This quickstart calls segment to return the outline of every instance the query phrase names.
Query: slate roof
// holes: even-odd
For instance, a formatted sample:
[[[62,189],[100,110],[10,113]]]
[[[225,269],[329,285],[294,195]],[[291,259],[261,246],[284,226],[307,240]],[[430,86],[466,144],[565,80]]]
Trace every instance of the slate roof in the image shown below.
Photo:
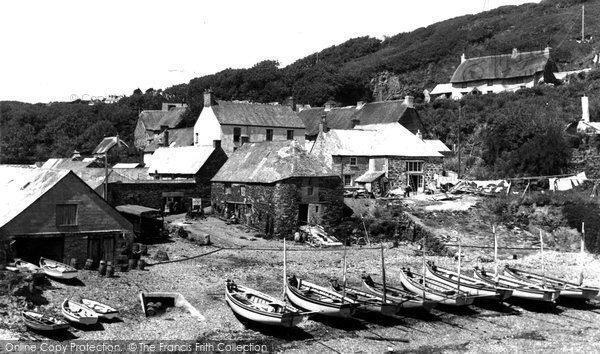
[[[213,178],[211,182],[260,183],[270,184],[293,177],[329,177],[337,175],[322,162],[314,156],[310,155],[297,143],[293,141],[274,141],[272,142],[247,143],[236,150]]]
[[[4,202],[0,203],[0,228],[5,225],[21,213],[71,172],[67,170],[52,170],[35,168],[0,166],[0,193]]]
[[[259,126],[273,127],[294,128],[306,128],[296,112],[293,111],[290,106],[254,103],[223,101],[219,101],[215,104],[210,106],[220,124],[225,125],[236,125]]]
[[[190,146],[194,145],[193,135],[194,127],[186,127],[188,128],[168,129],[169,147],[177,147]],[[152,139],[154,140],[144,148],[144,152],[152,152],[156,151],[159,147],[159,139]]]
[[[127,205],[120,205],[115,207],[119,212],[123,213],[137,216],[141,216],[145,215],[150,217],[163,215],[160,210],[147,207],[138,205],[125,204]]]
[[[320,134],[312,151],[318,155],[341,156],[388,156],[411,157],[444,157],[440,153],[417,137],[399,123],[390,123],[388,124],[378,124],[359,126],[352,130],[331,130],[327,133]]]
[[[415,116],[417,122],[413,122],[413,118],[405,116],[408,107],[403,100],[395,100],[391,101],[375,102],[365,104],[359,109],[353,106],[334,108],[327,112],[326,120],[328,129],[353,129],[352,120],[358,120],[359,125],[381,124],[388,123],[399,123],[416,130],[415,128],[423,130],[422,123],[421,124]],[[306,126],[306,136],[317,135],[319,131],[319,125],[322,120],[322,116],[325,110],[322,106],[318,108],[311,108],[302,110],[298,114]]]
[[[449,82],[454,83],[493,79],[503,79],[527,76],[532,76],[537,73],[543,71],[550,58],[549,51],[540,50],[542,51],[522,52],[518,52],[514,54],[507,54],[479,57],[467,59],[458,66]]]
[[[170,128],[176,128],[181,122],[183,118],[183,114],[186,110],[187,107],[175,107],[168,111],[162,110],[145,110],[141,112],[138,119],[141,120],[146,130],[150,130],[154,131],[159,130],[161,126],[167,126]]]
[[[178,175],[176,174],[187,175],[192,175],[197,173],[215,150],[213,146],[188,146],[184,147],[163,147],[159,148],[154,152],[152,160],[148,166],[148,170],[151,175],[155,174]]]
[[[94,161],[73,160],[70,158],[51,158],[44,162],[41,168],[50,169],[62,169],[78,171],[87,168]]]
[[[129,146],[123,141],[124,140],[118,139],[117,135],[112,137],[105,137],[96,147],[93,151],[92,154],[96,155],[97,154],[103,154],[107,152],[115,146],[117,145],[117,138],[119,141],[119,143],[125,146]]]

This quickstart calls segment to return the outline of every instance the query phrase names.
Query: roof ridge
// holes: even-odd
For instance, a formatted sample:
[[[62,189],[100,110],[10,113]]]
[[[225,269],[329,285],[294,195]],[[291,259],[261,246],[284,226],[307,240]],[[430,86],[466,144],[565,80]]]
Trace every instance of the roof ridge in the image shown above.
[[[465,61],[473,60],[478,59],[484,59],[496,57],[508,56],[512,56],[514,54],[512,53],[503,53],[505,54],[500,54],[483,56],[470,58],[466,58]],[[517,53],[518,55],[525,54],[545,54],[545,50],[536,50],[538,51],[518,52]]]

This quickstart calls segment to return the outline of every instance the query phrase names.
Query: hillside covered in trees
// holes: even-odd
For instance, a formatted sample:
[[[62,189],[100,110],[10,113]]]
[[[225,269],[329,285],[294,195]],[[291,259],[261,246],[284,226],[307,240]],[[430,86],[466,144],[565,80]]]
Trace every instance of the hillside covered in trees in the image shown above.
[[[296,102],[319,106],[331,99],[344,106],[374,99],[374,90],[388,84],[381,77],[395,77],[395,87],[384,87],[386,98],[400,97],[409,94],[416,96],[421,116],[427,124],[432,137],[439,138],[450,146],[457,142],[457,101],[422,102],[422,89],[432,89],[437,83],[448,82],[463,53],[468,57],[508,53],[514,48],[524,51],[541,49],[547,46],[552,48],[551,56],[562,71],[591,67],[593,55],[599,51],[600,25],[598,21],[586,20],[586,35],[592,36],[591,42],[579,43],[581,32],[581,5],[586,4],[586,18],[593,19],[600,17],[600,0],[545,0],[538,4],[502,7],[475,15],[462,16],[380,40],[369,37],[356,38],[307,56],[285,67],[280,67],[276,61],[266,60],[246,69],[228,69],[164,89],[142,91],[138,90],[116,103],[63,102],[48,104],[30,104],[15,102],[0,102],[0,162],[5,163],[28,163],[58,156],[70,156],[74,149],[84,152],[90,152],[103,136],[118,134],[127,141],[131,141],[138,114],[142,109],[160,109],[161,102],[186,102],[190,108],[186,114],[186,123],[192,125],[202,109],[202,92],[210,87],[219,99],[264,102],[285,102],[291,95]],[[590,95],[591,120],[600,120],[600,74],[593,72],[573,79],[570,84],[559,87],[541,87],[512,94],[488,95],[462,99],[463,113],[460,130],[470,174],[491,176],[559,172],[567,164],[570,142],[563,130],[565,124],[580,117],[579,97],[584,93]],[[547,153],[557,158],[556,163],[531,163],[543,157],[532,153],[532,147],[554,148]],[[555,142],[551,147],[543,145],[549,140]]]

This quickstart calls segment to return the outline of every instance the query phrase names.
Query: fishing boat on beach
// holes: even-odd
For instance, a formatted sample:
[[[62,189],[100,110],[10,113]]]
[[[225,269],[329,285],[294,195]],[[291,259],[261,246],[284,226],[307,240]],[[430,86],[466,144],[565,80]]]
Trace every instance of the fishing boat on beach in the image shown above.
[[[545,286],[558,289],[561,297],[565,297],[579,299],[587,299],[585,300],[593,299],[599,294],[600,289],[591,287],[584,287],[578,284],[551,277],[541,274],[511,267],[507,265],[503,271],[504,275],[519,281],[528,282],[541,286]]]
[[[305,319],[309,313],[302,312],[298,309],[285,302],[263,293],[244,286],[238,285],[233,280],[227,280],[225,292],[226,296],[226,301],[232,311],[241,317],[250,321],[268,325],[286,327],[294,327]]]
[[[498,286],[493,286],[487,283],[451,270],[440,267],[431,262],[427,262],[427,267],[426,269],[428,278],[434,279],[440,282],[458,290],[463,291],[471,295],[476,296],[480,299],[490,299],[502,301],[508,298],[512,295],[513,291],[512,289],[505,288]]]
[[[69,328],[69,324],[65,321],[48,315],[32,311],[22,311],[22,317],[25,324],[28,328],[40,331],[56,331],[65,329]]]
[[[90,325],[96,324],[98,320],[98,314],[81,303],[76,302],[69,299],[65,299],[61,306],[61,311],[64,317],[68,320],[77,324]]]
[[[419,309],[421,308],[427,311],[431,311],[437,304],[437,302],[424,299],[419,295],[397,287],[391,286],[386,284],[385,291],[387,299],[391,300],[399,304],[401,309]],[[375,281],[369,276],[367,275],[362,277],[363,281],[363,286],[367,291],[379,296],[383,296],[384,290],[383,284]]]
[[[396,315],[401,308],[401,305],[389,299],[384,300],[382,296],[370,293],[349,287],[343,287],[335,280],[331,280],[330,283],[331,289],[338,293],[350,298],[359,304],[358,310],[361,310],[380,313],[387,316],[391,316]]]
[[[413,273],[407,268],[402,268],[399,273],[401,282],[404,288],[414,293],[422,293],[424,298],[441,303],[442,304],[453,306],[464,306],[472,304],[475,298],[464,291],[460,291],[449,287],[445,284],[437,280],[425,277],[422,275]]]
[[[286,288],[286,295],[295,306],[326,316],[341,317],[351,317],[360,305],[360,304],[347,296],[343,296],[334,291],[296,277],[292,276],[287,279]]]
[[[81,299],[81,303],[91,310],[97,314],[99,318],[105,319],[109,319],[109,320],[114,318],[118,315],[119,311],[111,306],[104,304],[94,300],[83,298],[85,299]]]
[[[39,262],[41,270],[47,275],[59,279],[71,279],[77,277],[78,272],[75,268],[65,264],[47,258],[41,257]]]
[[[474,273],[474,277],[493,286],[499,286],[511,289],[513,290],[512,296],[517,298],[547,302],[554,302],[558,297],[561,292],[557,289],[545,287],[534,283],[515,279],[502,274],[495,275],[489,274],[483,269],[475,267]]]

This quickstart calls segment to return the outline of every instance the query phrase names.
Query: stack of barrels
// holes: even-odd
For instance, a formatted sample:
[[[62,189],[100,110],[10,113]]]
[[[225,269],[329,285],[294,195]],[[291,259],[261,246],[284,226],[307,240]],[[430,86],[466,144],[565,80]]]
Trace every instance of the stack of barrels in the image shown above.
[[[161,308],[162,307],[162,303],[160,302],[148,302],[146,305],[146,316],[155,316]]]

